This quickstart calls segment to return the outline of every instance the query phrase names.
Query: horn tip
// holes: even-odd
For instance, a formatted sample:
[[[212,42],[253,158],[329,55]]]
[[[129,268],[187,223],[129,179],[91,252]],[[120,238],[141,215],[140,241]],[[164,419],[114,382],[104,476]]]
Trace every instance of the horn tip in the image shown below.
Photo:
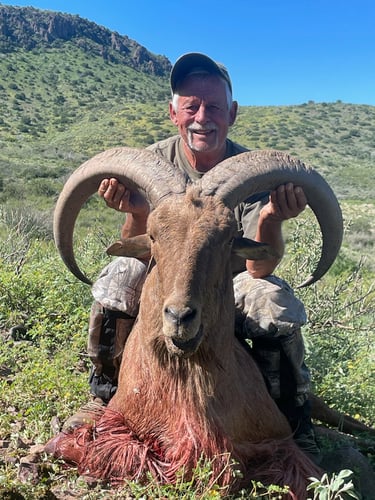
[[[310,275],[305,281],[295,287],[298,289],[303,288],[311,285],[316,282],[321,278],[313,275]]]

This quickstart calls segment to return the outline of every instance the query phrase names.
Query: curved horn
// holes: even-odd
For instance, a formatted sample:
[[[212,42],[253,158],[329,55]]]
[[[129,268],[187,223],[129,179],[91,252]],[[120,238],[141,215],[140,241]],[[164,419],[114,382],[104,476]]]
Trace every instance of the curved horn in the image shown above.
[[[274,189],[278,186],[289,182],[302,187],[306,195],[308,202],[318,221],[321,229],[323,242],[320,260],[315,270],[299,287],[310,285],[318,280],[326,273],[333,263],[339,251],[343,235],[343,224],[341,210],[335,195],[330,187],[320,174],[310,167],[305,166],[301,161],[283,152],[267,150],[246,152],[224,160],[201,178],[202,193],[206,195],[217,195],[228,207],[233,208],[252,194]]]
[[[140,194],[154,207],[158,205],[162,199],[173,194],[179,194],[184,193],[186,186],[186,179],[183,173],[172,164],[155,153],[147,150],[122,147],[108,150],[97,155],[87,161],[74,171],[64,186],[56,205],[54,215],[54,233],[55,243],[65,264],[74,275],[83,282],[91,284],[90,280],[81,272],[75,260],[73,246],[73,235],[75,222],[82,206],[89,197],[96,192],[103,178],[116,178],[134,192]]]

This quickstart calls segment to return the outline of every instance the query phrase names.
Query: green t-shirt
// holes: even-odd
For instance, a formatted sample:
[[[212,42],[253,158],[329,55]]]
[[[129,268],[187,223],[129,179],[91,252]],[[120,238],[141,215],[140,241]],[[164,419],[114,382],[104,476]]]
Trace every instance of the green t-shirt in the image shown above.
[[[204,174],[192,168],[184,152],[183,143],[181,136],[177,135],[151,145],[147,148],[159,154],[170,161],[185,173],[188,179],[194,180],[200,178]],[[262,193],[245,201],[235,208],[235,216],[237,221],[239,236],[244,236],[248,238],[254,238],[256,231],[260,208],[268,201],[268,193]],[[226,148],[225,159],[247,151],[247,149],[228,139],[226,141]],[[232,261],[232,269],[234,274],[245,270],[245,260],[237,256],[233,256]]]

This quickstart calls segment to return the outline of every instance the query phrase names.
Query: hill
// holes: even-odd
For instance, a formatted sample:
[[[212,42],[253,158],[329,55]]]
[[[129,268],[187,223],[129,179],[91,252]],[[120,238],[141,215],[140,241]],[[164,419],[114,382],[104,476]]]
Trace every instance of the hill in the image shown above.
[[[88,316],[92,299],[90,288],[72,277],[59,256],[52,240],[51,223],[54,203],[68,174],[87,158],[109,147],[123,145],[142,147],[176,132],[168,116],[170,62],[165,57],[152,54],[134,41],[76,16],[28,8],[15,8],[0,4],[0,384],[0,498],[119,498],[120,492],[111,493],[107,486],[78,478],[76,471],[44,458],[42,463],[29,462],[32,445],[46,442],[51,436],[51,424],[54,431],[87,400],[89,361],[86,354]],[[295,290],[307,309],[309,321],[304,328],[308,364],[311,368],[315,392],[337,409],[373,426],[375,393],[373,379],[374,342],[375,208],[373,191],[374,181],[375,107],[338,102],[326,103],[309,102],[299,106],[271,107],[240,107],[238,120],[231,130],[231,138],[250,148],[271,148],[287,150],[316,167],[329,181],[340,199],[345,219],[344,245],[336,262],[324,279],[312,287]],[[124,215],[104,208],[103,201],[93,196],[85,206],[75,234],[76,255],[81,268],[94,278],[109,260],[103,249],[117,236]],[[319,254],[320,234],[311,214],[307,209],[303,215],[284,224],[288,251],[277,273],[294,286],[316,264]],[[163,489],[152,482],[144,486],[130,481],[122,497],[176,497],[171,485]],[[187,498],[196,498],[196,483],[181,476],[178,493]],[[356,437],[356,443],[373,463],[374,442]],[[330,442],[324,434],[320,442],[323,449],[338,451],[339,442]],[[213,479],[210,470],[204,465],[196,477]],[[256,499],[265,496],[257,481]],[[221,491],[210,486],[213,499]]]
[[[68,41],[83,51],[91,55],[95,54],[107,61],[126,65],[149,74],[164,77],[170,72],[171,65],[166,57],[154,55],[135,41],[75,15],[64,14],[52,11],[43,11],[30,7],[25,8],[0,5],[0,47],[2,53],[10,53],[15,50],[22,49],[28,51],[48,49],[53,47],[58,48]]]
[[[136,42],[77,16],[28,8],[11,7],[0,4],[0,90],[2,97],[0,121],[0,200],[14,206],[20,198],[27,203],[50,207],[68,173],[88,157],[104,149],[118,145],[145,146],[175,132],[168,118],[167,103],[169,95],[168,78],[171,64],[165,57],[152,54]],[[250,148],[271,148],[287,150],[315,166],[332,185],[340,198],[372,199],[373,172],[375,133],[375,107],[341,103],[308,103],[298,106],[272,107],[241,107],[238,119],[231,131],[232,138]]]

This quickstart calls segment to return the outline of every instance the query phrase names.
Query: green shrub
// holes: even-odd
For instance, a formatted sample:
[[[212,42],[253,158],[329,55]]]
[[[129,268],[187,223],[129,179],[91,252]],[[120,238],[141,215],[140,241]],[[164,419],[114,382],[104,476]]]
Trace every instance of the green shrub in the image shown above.
[[[373,409],[375,405],[375,392],[373,360],[375,359],[375,348],[373,340],[373,333],[375,329],[375,285],[374,274],[365,267],[361,261],[356,262],[351,259],[344,246],[332,268],[322,280],[308,288],[295,290],[297,295],[305,305],[309,321],[303,330],[306,343],[307,355],[306,360],[311,371],[315,392],[323,397],[327,403],[339,410],[361,419],[371,426],[374,422]],[[320,237],[319,230],[310,213],[290,223],[287,245],[287,255],[280,268],[280,274],[294,286],[302,282],[315,267],[320,255]]]
[[[0,253],[0,328],[3,340],[0,344],[0,439],[8,441],[18,456],[28,452],[19,448],[18,443],[44,443],[51,435],[50,422],[57,417],[62,422],[87,400],[89,364],[86,353],[88,315],[92,299],[89,287],[72,277],[61,261],[51,240],[38,238],[31,225],[20,225],[3,213],[3,237],[17,241],[12,252],[2,246]],[[316,391],[335,407],[371,424],[375,399],[371,359],[375,355],[371,333],[374,329],[374,294],[371,285],[374,276],[366,272],[362,265],[340,256],[338,263],[320,283],[309,288],[295,291],[305,303],[310,320],[305,330],[308,354],[308,363],[312,371]],[[143,486],[136,483],[127,484],[124,490],[110,494],[103,484],[90,489],[73,471],[64,471],[57,462],[52,466],[46,462],[48,480],[26,486],[19,481],[14,467],[0,464],[0,493],[25,495],[21,498],[47,498],[52,486],[64,482],[82,498],[120,498],[130,492],[137,498],[145,495],[155,498],[176,498],[176,486],[180,498],[196,498],[194,485],[183,481],[174,487],[162,487],[153,483]],[[288,230],[288,253],[280,269],[280,274],[294,284],[298,283],[308,270],[313,268],[319,256],[317,245],[319,232],[308,215],[292,222]],[[110,232],[91,230],[86,221],[78,225],[76,253],[81,268],[94,278],[108,260],[102,250],[112,238]],[[273,487],[265,488],[256,482],[251,488],[238,494],[237,498],[279,498],[280,488]],[[12,339],[9,334],[10,327],[20,324],[25,326],[24,338]],[[89,203],[84,215],[89,221],[97,212],[97,200]],[[214,486],[204,491],[204,498],[218,498],[219,490]],[[196,472],[198,477],[210,477],[207,465],[201,464]],[[99,227],[92,218],[93,228]]]

